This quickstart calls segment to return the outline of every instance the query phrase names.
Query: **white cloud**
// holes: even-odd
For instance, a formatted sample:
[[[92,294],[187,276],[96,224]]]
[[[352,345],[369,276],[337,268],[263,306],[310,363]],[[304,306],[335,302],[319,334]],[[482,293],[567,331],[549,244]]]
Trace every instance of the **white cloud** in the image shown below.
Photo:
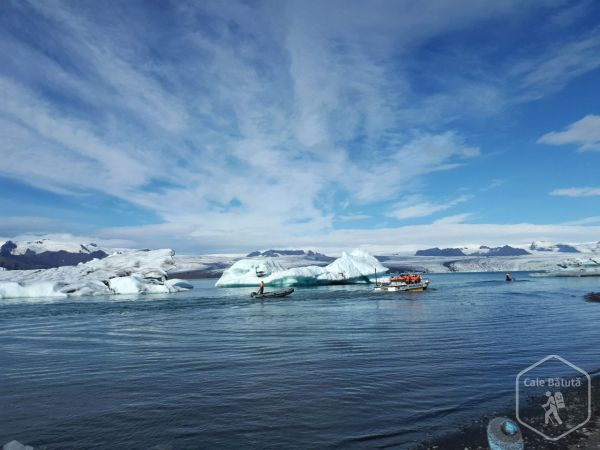
[[[336,217],[336,220],[348,222],[349,221],[359,221],[366,220],[371,218],[371,216],[366,214],[348,214],[346,215],[341,215]]]
[[[586,151],[591,150],[600,151],[600,115],[588,115],[583,118],[571,124],[563,131],[555,131],[547,133],[538,139],[538,143],[553,145],[578,145],[580,151]]]
[[[57,231],[62,229],[63,225],[60,220],[36,216],[9,216],[7,217],[3,217],[0,221],[0,235],[9,236],[13,236],[25,232],[42,232]],[[9,238],[0,238],[0,244],[1,244]]]
[[[593,217],[589,217],[577,220],[566,222],[565,221],[564,225],[600,225],[600,216],[591,216]]]
[[[426,217],[438,212],[449,209],[461,203],[468,201],[471,197],[465,195],[444,203],[435,203],[423,201],[418,197],[407,203],[400,202],[395,204],[392,209],[394,209],[388,213],[388,216],[401,220],[413,218]]]
[[[600,67],[600,29],[595,29],[591,33],[570,40],[563,38],[557,42],[552,41],[548,49],[532,57],[523,59],[516,64],[510,72],[520,80],[524,98],[529,100],[539,98],[562,89],[566,84],[575,78]]]
[[[127,5],[129,15],[123,14],[116,3],[108,21],[96,3],[15,2],[27,18],[46,17],[44,35],[54,36],[42,48],[19,38],[0,39],[0,50],[7,59],[0,69],[0,134],[2,138],[0,175],[62,194],[83,194],[93,203],[96,192],[116,197],[151,210],[163,220],[162,224],[104,231],[108,237],[124,236],[154,247],[160,238],[184,248],[189,245],[266,247],[330,234],[341,204],[365,204],[386,200],[393,202],[412,193],[423,193],[426,177],[462,166],[480,154],[480,150],[449,124],[458,117],[496,113],[505,103],[506,89],[496,75],[471,76],[484,68],[467,65],[469,74],[441,93],[421,96],[411,82],[412,58],[423,42],[482,21],[516,15],[535,9],[512,0],[443,2],[428,0],[415,5],[410,2],[294,2],[177,2],[175,9],[164,8],[159,22],[142,13],[134,20],[136,4]],[[422,217],[445,210],[465,200],[456,199],[447,204],[424,202],[398,212],[401,218]],[[532,66],[518,75],[535,80]],[[359,220],[360,215],[341,215],[336,220]],[[174,23],[178,26],[162,30],[162,23]],[[457,215],[443,223],[463,221]]]
[[[463,223],[472,218],[473,217],[473,213],[461,213],[463,214],[458,214],[444,217],[440,219],[434,221],[433,223],[437,225],[442,224],[450,224]]]
[[[579,197],[585,197],[600,196],[600,188],[585,187],[583,188],[568,188],[556,189],[550,192],[550,195],[556,196]]]
[[[265,233],[259,235],[254,233],[239,235],[239,231],[228,233],[215,233],[210,230],[197,229],[194,234],[190,234],[190,229],[181,224],[106,229],[99,235],[105,239],[117,238],[134,240],[140,246],[152,246],[159,242],[166,246],[189,249],[196,252],[200,248],[205,252],[221,251],[226,252],[240,252],[272,247],[291,248],[311,248],[328,253],[336,254],[358,246],[375,253],[384,252],[411,251],[431,246],[446,247],[458,247],[469,244],[485,244],[495,246],[509,244],[525,244],[539,240],[572,243],[597,241],[600,236],[600,226],[589,226],[562,224],[532,224],[528,223],[508,224],[481,224],[449,222],[443,220],[437,223],[373,229],[350,229],[330,230],[326,232],[304,234],[280,229],[271,234]]]

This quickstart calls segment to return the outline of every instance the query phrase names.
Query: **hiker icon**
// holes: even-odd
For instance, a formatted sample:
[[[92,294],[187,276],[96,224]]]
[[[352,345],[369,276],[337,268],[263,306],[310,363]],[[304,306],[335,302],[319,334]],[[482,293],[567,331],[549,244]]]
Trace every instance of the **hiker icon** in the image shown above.
[[[563,423],[558,413],[558,410],[565,408],[565,404],[563,396],[560,391],[555,392],[553,396],[549,390],[545,394],[548,399],[542,407],[545,411],[545,425],[548,425],[549,421],[553,426],[561,425]]]

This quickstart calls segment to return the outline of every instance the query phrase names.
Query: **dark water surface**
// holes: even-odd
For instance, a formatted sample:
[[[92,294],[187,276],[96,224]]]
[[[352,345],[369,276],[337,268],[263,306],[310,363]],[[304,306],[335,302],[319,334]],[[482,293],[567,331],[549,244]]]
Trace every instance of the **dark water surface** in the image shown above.
[[[558,354],[592,373],[600,367],[600,304],[585,302],[582,295],[600,288],[600,278],[528,278],[526,274],[515,274],[520,281],[504,284],[502,273],[430,275],[432,289],[423,293],[373,293],[370,286],[339,286],[299,289],[289,298],[251,302],[248,289],[213,289],[213,280],[196,281],[194,291],[166,296],[123,296],[52,300],[1,300],[0,310],[0,444],[16,439],[40,449],[89,449],[112,448],[143,449],[246,448],[409,448],[425,438],[449,432],[479,416],[514,404],[514,380],[518,372],[548,354]]]

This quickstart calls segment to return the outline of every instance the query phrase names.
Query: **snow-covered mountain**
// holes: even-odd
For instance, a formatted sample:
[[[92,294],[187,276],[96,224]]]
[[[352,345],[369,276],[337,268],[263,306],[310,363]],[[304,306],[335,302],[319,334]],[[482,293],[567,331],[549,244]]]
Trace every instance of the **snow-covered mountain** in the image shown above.
[[[10,253],[13,255],[24,255],[28,253],[39,254],[47,252],[57,252],[62,251],[70,253],[74,253],[89,254],[98,251],[102,251],[104,250],[94,243],[82,243],[72,240],[61,240],[46,238],[38,238],[40,239],[28,240],[9,240],[2,245],[10,243],[11,248]]]
[[[499,247],[490,247],[485,245],[481,245],[475,248],[471,247],[451,248],[447,248],[441,249],[437,247],[423,250],[418,250],[415,254],[415,256],[446,256],[450,257],[457,256],[520,256],[529,254],[529,252],[522,248],[506,245]]]
[[[570,244],[558,243],[552,243],[545,241],[537,241],[531,243],[529,247],[530,250],[536,252],[544,252],[567,253],[599,254],[600,254],[600,242]]]
[[[0,266],[10,270],[44,269],[56,267],[76,265],[76,264],[106,257],[109,254],[103,249],[94,243],[82,243],[71,240],[56,240],[45,238],[30,240],[9,240],[0,245]]]
[[[335,258],[310,250],[307,251],[303,250],[278,250],[270,249],[263,251],[255,251],[250,253],[245,256],[248,257],[270,257],[293,256],[304,257],[305,259],[310,260],[328,262],[334,261]]]

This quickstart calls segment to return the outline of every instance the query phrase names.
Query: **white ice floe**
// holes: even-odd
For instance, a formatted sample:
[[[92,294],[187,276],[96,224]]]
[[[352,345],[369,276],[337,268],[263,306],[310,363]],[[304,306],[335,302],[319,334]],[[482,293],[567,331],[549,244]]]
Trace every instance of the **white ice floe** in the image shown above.
[[[3,445],[2,450],[34,450],[34,447],[27,445],[22,444],[19,442],[15,440]]]
[[[257,286],[261,280],[270,286],[289,286],[346,283],[368,283],[375,273],[382,274],[388,270],[376,258],[361,250],[355,250],[349,254],[345,253],[339,258],[327,266],[311,266],[288,268],[284,267],[280,262],[270,258],[262,259],[245,259],[238,261],[225,271],[215,285],[222,287]]]
[[[139,294],[172,293],[191,289],[192,285],[183,280],[168,279],[167,272],[174,268],[173,251],[169,249],[158,250],[117,252],[102,259],[95,259],[86,263],[81,263],[76,266],[68,266],[50,269],[9,271],[0,271],[0,298],[27,297],[57,297],[110,294]]]

